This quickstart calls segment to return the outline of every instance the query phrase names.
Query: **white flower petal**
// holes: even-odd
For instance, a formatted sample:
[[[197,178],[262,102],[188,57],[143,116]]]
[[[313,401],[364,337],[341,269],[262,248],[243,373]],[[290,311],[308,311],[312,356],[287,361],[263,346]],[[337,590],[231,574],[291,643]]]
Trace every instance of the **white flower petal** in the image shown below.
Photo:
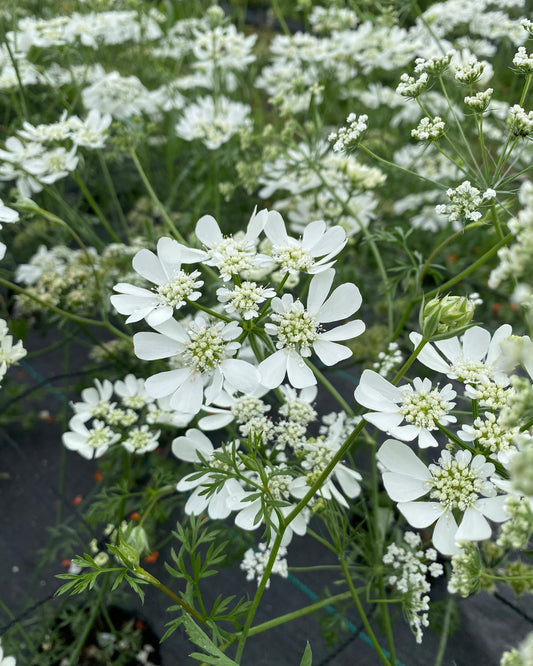
[[[360,307],[362,300],[359,289],[353,283],[345,283],[336,288],[331,295],[318,311],[316,318],[319,323],[326,323],[344,319],[355,313]]]
[[[457,524],[451,511],[446,511],[438,520],[434,530],[432,541],[435,549],[445,555],[450,555],[458,554],[460,550],[456,543]]]
[[[167,278],[158,258],[154,253],[147,249],[141,249],[134,257],[132,261],[132,266],[137,273],[149,281],[156,284],[161,285],[167,282]]]
[[[160,398],[171,394],[190,376],[191,372],[189,368],[181,368],[179,369],[162,372],[152,376],[147,379],[145,385],[147,392],[151,397]]]
[[[201,375],[197,373],[192,374],[188,368],[188,376],[173,394],[170,400],[170,407],[183,412],[191,414],[196,414],[201,410],[203,399],[203,384]]]
[[[277,388],[284,380],[287,368],[288,356],[288,352],[282,348],[270,356],[260,363],[258,368],[261,378],[261,384],[270,389]]]
[[[465,510],[461,523],[455,535],[456,544],[462,541],[481,541],[490,538],[491,534],[491,528],[485,517],[478,511],[474,508],[470,507]]]
[[[133,335],[134,350],[137,357],[143,360],[153,360],[167,358],[174,356],[178,350],[178,345],[176,341],[169,338],[165,335],[159,333],[147,332],[141,332]]]
[[[428,527],[432,524],[444,514],[445,510],[442,505],[436,502],[416,502],[411,501],[398,503],[398,508],[405,518],[413,527],[420,528]]]
[[[313,349],[324,365],[331,366],[336,364],[352,356],[352,351],[347,346],[319,338],[313,344]]]
[[[314,385],[317,381],[312,371],[305,363],[301,357],[295,352],[289,352],[287,358],[287,376],[292,386],[296,388],[303,388]]]
[[[430,479],[431,474],[426,466],[411,449],[410,447],[396,440],[390,439],[385,442],[380,448],[377,453],[377,460],[389,471],[408,476],[421,480]]]
[[[196,235],[201,242],[208,247],[211,247],[215,244],[223,240],[223,236],[218,224],[214,218],[210,215],[204,215],[197,222],[195,230]]]
[[[320,334],[320,338],[324,340],[337,341],[346,340],[350,340],[362,334],[365,329],[365,323],[361,320],[355,320],[326,331]]]
[[[334,269],[329,269],[315,275],[310,282],[307,303],[307,310],[312,314],[317,314],[325,301],[331,288],[335,274]]]
[[[254,366],[247,362],[239,359],[227,359],[220,365],[226,379],[235,389],[244,393],[252,393],[257,387],[260,380],[260,376],[258,371]]]
[[[500,495],[498,496],[479,499],[475,504],[475,508],[491,520],[497,522],[503,522],[509,518],[509,514],[505,510],[505,505],[507,497],[506,495]]]
[[[383,478],[384,486],[390,498],[397,502],[408,502],[419,498],[427,494],[428,490],[427,486],[424,480],[419,479],[404,475],[391,472],[383,472]]]

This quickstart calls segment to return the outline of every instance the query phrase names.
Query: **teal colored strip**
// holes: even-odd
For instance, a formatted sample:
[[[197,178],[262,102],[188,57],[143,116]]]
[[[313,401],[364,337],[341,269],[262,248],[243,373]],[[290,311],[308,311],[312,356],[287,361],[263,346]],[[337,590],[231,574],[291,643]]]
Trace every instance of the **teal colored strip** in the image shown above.
[[[289,572],[288,580],[298,588],[302,592],[308,596],[313,601],[317,601],[321,598],[301,581]],[[358,631],[357,627],[347,619],[344,620],[350,632],[354,634],[358,632],[361,639],[368,645],[374,649],[372,642],[368,635],[363,631]],[[337,617],[341,617],[339,613],[331,606],[325,606],[324,609],[330,614]],[[390,654],[387,650],[383,649],[383,652],[387,658],[390,658]],[[397,666],[405,666],[402,661],[396,660]]]
[[[43,386],[47,388],[60,402],[64,403],[68,402],[64,394],[53,386],[50,382],[46,381],[45,382],[46,378],[37,371],[30,365],[26,362],[22,360],[23,361],[19,361],[19,365],[23,367],[33,378],[39,380]]]

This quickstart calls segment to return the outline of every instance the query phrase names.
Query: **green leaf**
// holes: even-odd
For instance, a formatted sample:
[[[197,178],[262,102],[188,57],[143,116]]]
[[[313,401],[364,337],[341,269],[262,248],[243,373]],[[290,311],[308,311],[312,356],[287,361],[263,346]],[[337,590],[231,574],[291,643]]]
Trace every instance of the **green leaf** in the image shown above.
[[[300,663],[300,666],[312,666],[312,653],[311,648],[309,642],[307,642],[305,650]]]
[[[215,666],[238,666],[237,662],[231,659],[224,654],[188,615],[184,615],[183,622],[187,633],[192,643],[203,649],[204,653],[192,653],[189,656],[199,661],[211,664]]]

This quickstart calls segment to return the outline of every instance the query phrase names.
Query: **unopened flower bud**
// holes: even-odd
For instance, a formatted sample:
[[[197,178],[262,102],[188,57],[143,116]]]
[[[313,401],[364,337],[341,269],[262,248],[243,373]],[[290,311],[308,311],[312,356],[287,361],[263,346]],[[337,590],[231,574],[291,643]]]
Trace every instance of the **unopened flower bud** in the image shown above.
[[[421,313],[421,321],[420,323],[423,336],[427,339],[444,338],[453,336],[465,329],[472,320],[474,312],[474,306],[471,301],[464,297],[446,295],[442,298],[437,297],[432,299],[425,304]]]

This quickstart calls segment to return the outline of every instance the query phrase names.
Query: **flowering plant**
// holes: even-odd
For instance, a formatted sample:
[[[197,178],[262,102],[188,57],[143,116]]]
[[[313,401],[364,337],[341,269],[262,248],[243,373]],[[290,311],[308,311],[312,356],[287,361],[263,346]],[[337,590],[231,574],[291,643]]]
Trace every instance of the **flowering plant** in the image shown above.
[[[522,16],[526,2],[439,2],[405,16],[336,5],[272,3],[280,32],[245,34],[240,3],[230,3],[227,15],[217,4],[133,1],[131,11],[113,0],[67,1],[61,17],[46,0],[38,17],[21,8],[1,10],[0,105],[6,119],[0,139],[1,223],[0,264],[0,373],[4,421],[8,426],[35,387],[17,387],[12,364],[35,374],[34,360],[65,350],[63,414],[40,413],[61,424],[62,461],[58,494],[65,494],[67,463],[94,466],[96,488],[76,498],[78,529],[59,511],[45,559],[64,561],[58,613],[50,599],[36,602],[46,620],[34,617],[28,639],[25,619],[35,607],[7,608],[0,663],[74,664],[153,662],[157,651],[142,644],[136,623],[119,630],[106,610],[115,598],[172,599],[164,636],[171,645],[184,629],[200,662],[224,665],[241,664],[255,636],[320,610],[332,615],[328,636],[338,640],[357,615],[375,660],[390,666],[407,662],[396,639],[403,626],[394,609],[401,609],[417,646],[432,625],[436,585],[446,601],[435,666],[442,665],[457,598],[508,586],[518,595],[533,592],[530,541],[533,531],[533,284],[529,267],[533,258],[532,112],[530,108],[532,22]],[[321,571],[330,576],[312,602],[259,622],[259,609],[277,585]],[[501,658],[506,666],[531,662],[531,638]],[[238,594],[226,592],[218,573],[235,555]],[[312,643],[294,647],[302,665],[312,664]],[[85,645],[100,613],[106,629],[95,633],[96,648]],[[309,559],[300,567],[291,558],[308,548]],[[73,387],[72,355],[83,379]],[[37,330],[56,337],[46,348]]]

